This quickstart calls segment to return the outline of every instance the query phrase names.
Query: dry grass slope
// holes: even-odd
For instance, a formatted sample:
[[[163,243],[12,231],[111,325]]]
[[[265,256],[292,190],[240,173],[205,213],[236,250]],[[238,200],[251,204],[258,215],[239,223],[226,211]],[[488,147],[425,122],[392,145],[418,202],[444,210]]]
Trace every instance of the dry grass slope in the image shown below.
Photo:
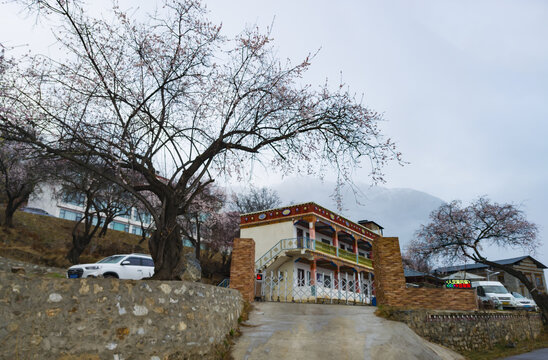
[[[65,268],[71,264],[64,257],[71,245],[72,238],[71,234],[75,222],[58,218],[32,214],[17,211],[14,218],[15,228],[11,229],[0,226],[0,256],[11,258],[32,263]],[[133,252],[148,253],[148,246],[146,241],[139,243],[142,237],[119,231],[109,230],[104,238],[94,238],[88,248],[80,258],[81,263],[94,262],[106,256],[117,253],[128,253]]]

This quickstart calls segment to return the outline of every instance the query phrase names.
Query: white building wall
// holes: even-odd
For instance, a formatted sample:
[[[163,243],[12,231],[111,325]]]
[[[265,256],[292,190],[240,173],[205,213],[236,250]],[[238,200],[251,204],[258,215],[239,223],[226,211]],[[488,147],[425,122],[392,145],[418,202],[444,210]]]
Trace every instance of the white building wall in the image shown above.
[[[292,221],[286,221],[284,222],[255,226],[248,228],[242,228],[240,231],[240,238],[252,238],[255,242],[255,262],[282,239],[294,238],[296,237],[295,230]]]
[[[85,208],[77,205],[63,202],[61,197],[57,195],[61,187],[51,184],[40,184],[40,190],[31,194],[27,203],[27,207],[41,209],[46,211],[51,215],[55,217],[61,217],[61,211],[64,209],[83,214]],[[116,223],[128,224],[128,232],[133,232],[133,229],[140,230],[141,224],[139,220],[134,220],[133,215],[136,209],[132,208],[129,218],[119,216],[113,219]],[[145,227],[149,224],[144,223]]]
[[[59,208],[55,199],[55,194],[56,190],[55,187],[49,184],[41,184],[39,191],[35,192],[31,194],[28,201],[27,206],[28,207],[36,208],[44,210],[54,217],[59,217]]]

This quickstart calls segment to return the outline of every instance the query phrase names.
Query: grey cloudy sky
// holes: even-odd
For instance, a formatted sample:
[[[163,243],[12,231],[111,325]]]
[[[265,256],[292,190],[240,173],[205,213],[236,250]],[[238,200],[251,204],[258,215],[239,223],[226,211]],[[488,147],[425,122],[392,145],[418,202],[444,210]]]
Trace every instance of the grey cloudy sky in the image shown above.
[[[226,31],[233,34],[246,25],[268,26],[274,21],[273,34],[281,56],[298,61],[309,52],[321,48],[307,79],[318,83],[327,78],[337,82],[342,71],[343,80],[356,92],[365,94],[365,103],[386,116],[385,133],[396,140],[409,165],[402,167],[394,165],[387,168],[387,187],[405,187],[424,191],[447,201],[454,199],[471,200],[485,194],[497,201],[520,203],[530,219],[540,225],[543,245],[538,254],[538,259],[548,265],[547,227],[548,181],[548,143],[545,138],[548,132],[548,1],[338,1],[335,7],[333,1],[206,1],[214,19],[222,22]],[[494,251],[492,255],[501,258],[521,255],[505,251]],[[358,171],[358,179],[365,180],[368,170]]]
[[[365,95],[365,103],[385,115],[384,132],[397,142],[409,166],[390,165],[386,170],[388,187],[412,188],[429,193],[446,201],[454,199],[471,200],[481,195],[488,195],[494,200],[520,203],[530,219],[540,225],[543,244],[537,258],[548,265],[548,218],[546,214],[548,201],[548,143],[545,139],[548,129],[548,2],[520,0],[400,1],[311,1],[206,0],[212,20],[217,23],[222,22],[226,35],[236,34],[245,26],[257,24],[262,28],[274,24],[272,33],[280,57],[299,61],[309,53],[321,48],[305,80],[320,84],[327,78],[336,83],[342,77],[352,90]],[[12,5],[0,5],[0,40],[10,45],[29,43],[36,48],[52,42],[42,40],[41,30],[31,28],[32,21],[23,20]],[[262,185],[281,180],[272,173],[266,176],[257,171],[256,184]],[[150,1],[121,1],[122,5],[152,6]],[[367,181],[368,168],[357,172],[357,181]],[[93,1],[94,6],[108,6],[109,1]],[[510,257],[516,254],[501,252],[495,256]]]

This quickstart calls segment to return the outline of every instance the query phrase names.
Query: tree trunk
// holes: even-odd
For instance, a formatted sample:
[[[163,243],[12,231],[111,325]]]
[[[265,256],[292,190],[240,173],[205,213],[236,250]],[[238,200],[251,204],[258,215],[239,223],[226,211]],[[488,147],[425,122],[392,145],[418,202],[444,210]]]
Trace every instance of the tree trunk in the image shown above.
[[[92,237],[91,235],[79,234],[73,234],[72,239],[72,246],[68,253],[66,257],[73,265],[79,263],[79,258],[90,242]]]
[[[13,199],[8,199],[5,210],[5,216],[3,225],[7,227],[12,228],[14,227],[13,222],[13,216],[15,212],[16,208],[14,205],[14,203]]]
[[[161,280],[173,280],[180,279],[185,268],[185,263],[183,255],[183,247],[180,235],[180,228],[177,222],[177,208],[166,206],[163,213],[157,228],[149,239],[149,249],[153,258],[155,267],[155,272],[152,279]]]
[[[85,211],[84,215],[75,225],[72,232],[72,247],[69,251],[66,257],[72,264],[79,264],[79,258],[91,241],[93,237],[96,233],[100,226],[101,220],[100,216],[97,213],[97,222],[92,230],[93,214],[89,214],[89,205]],[[82,221],[84,219],[84,229],[83,233],[78,231],[78,228]]]
[[[548,297],[542,295],[533,283],[531,283],[523,273],[519,271],[514,269],[510,266],[503,265],[493,262],[486,260],[480,260],[479,262],[483,263],[490,266],[506,272],[515,277],[523,283],[529,291],[535,302],[540,309],[542,313],[543,322],[546,324],[548,323]]]
[[[198,216],[196,216],[196,241],[195,256],[198,261],[200,261],[201,255],[201,240],[200,227],[200,223],[198,220]]]

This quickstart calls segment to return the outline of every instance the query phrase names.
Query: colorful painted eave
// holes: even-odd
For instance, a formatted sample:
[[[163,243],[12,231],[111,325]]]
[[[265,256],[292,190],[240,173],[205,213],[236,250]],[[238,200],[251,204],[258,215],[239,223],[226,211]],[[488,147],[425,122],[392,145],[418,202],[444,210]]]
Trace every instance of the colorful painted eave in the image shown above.
[[[308,202],[274,209],[270,209],[263,211],[244,214],[240,215],[240,227],[247,227],[287,219],[289,221],[296,217],[301,217],[307,215],[314,215],[335,223],[346,229],[362,235],[371,239],[375,239],[379,237],[379,235],[361,225],[358,224],[341,216],[336,213],[321,206],[313,202]]]

